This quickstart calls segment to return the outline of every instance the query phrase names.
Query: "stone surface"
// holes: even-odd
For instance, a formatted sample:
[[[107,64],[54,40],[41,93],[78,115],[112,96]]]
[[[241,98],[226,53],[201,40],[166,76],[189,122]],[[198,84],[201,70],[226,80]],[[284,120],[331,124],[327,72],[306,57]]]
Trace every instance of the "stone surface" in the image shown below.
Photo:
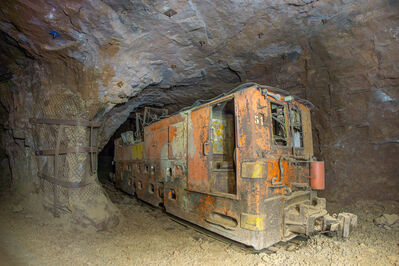
[[[24,265],[28,264],[43,265],[188,265],[326,265],[397,265],[399,256],[398,247],[399,231],[387,231],[374,225],[373,220],[382,209],[390,213],[397,213],[399,209],[399,202],[359,201],[354,205],[349,204],[334,210],[336,212],[354,212],[359,218],[359,224],[363,228],[355,230],[349,239],[341,240],[323,235],[312,236],[308,239],[299,238],[301,243],[295,251],[286,251],[287,243],[281,242],[273,246],[273,252],[269,250],[255,251],[227,241],[221,238],[204,234],[194,228],[177,223],[159,209],[155,209],[117,190],[109,184],[106,191],[126,218],[122,225],[112,230],[92,233],[74,228],[69,229],[57,225],[48,220],[39,219],[35,217],[25,218],[28,213],[14,213],[0,204],[0,257],[3,265]],[[6,196],[0,197],[1,201],[7,200]]]
[[[397,118],[399,107],[399,40],[399,5],[397,1],[376,0],[314,1],[292,0],[236,1],[219,0],[215,1],[194,0],[130,1],[100,0],[84,1],[5,0],[0,2],[0,58],[3,63],[0,70],[0,81],[2,152],[9,159],[14,187],[24,195],[40,189],[40,180],[35,176],[43,161],[38,161],[33,152],[43,140],[38,139],[35,128],[28,118],[45,116],[95,120],[103,123],[96,140],[102,148],[115,131],[137,107],[147,105],[168,107],[171,113],[199,99],[209,98],[230,89],[243,82],[252,81],[282,88],[313,102],[316,107],[313,113],[315,151],[318,158],[326,161],[326,190],[323,194],[330,200],[342,203],[362,198],[383,199],[398,199],[399,122]],[[55,129],[49,129],[48,136],[53,139],[57,135]],[[73,180],[73,175],[64,169],[65,178]],[[99,187],[88,194],[102,193]],[[96,217],[96,224],[101,224],[102,217]],[[72,144],[74,140],[66,139],[64,144]],[[82,215],[92,215],[84,209]],[[51,36],[50,30],[59,33]],[[52,200],[46,193],[45,198]]]
[[[384,214],[374,219],[374,224],[383,228],[389,230],[393,229],[399,231],[399,216],[396,214]]]

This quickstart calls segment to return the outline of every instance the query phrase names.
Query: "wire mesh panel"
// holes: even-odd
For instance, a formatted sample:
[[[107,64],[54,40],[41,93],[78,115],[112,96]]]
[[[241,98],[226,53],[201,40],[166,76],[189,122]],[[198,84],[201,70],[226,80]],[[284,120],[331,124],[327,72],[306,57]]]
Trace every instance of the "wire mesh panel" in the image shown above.
[[[95,144],[96,136],[96,129],[100,124],[89,121],[87,113],[82,111],[87,109],[83,100],[78,95],[68,94],[53,94],[44,100],[44,104],[35,108],[34,113],[35,117],[30,120],[34,124],[33,133],[39,169],[37,175],[41,178],[40,185],[43,195],[45,207],[51,209],[56,217],[60,211],[69,211],[69,201],[71,194],[78,194],[83,200],[87,199],[94,194],[102,193],[100,187],[89,185],[95,181],[96,175],[97,149]]]

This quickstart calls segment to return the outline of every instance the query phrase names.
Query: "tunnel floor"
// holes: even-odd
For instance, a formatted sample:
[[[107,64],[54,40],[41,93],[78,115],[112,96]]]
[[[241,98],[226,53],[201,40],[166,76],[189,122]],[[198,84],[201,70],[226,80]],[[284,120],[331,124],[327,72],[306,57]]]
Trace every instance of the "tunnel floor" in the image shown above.
[[[143,264],[166,265],[174,264],[181,265],[283,265],[316,265],[399,265],[399,232],[378,227],[373,224],[373,219],[384,213],[398,213],[399,202],[382,202],[364,201],[348,206],[344,209],[330,205],[330,211],[349,211],[358,215],[359,225],[348,240],[342,241],[324,236],[315,236],[308,240],[296,239],[287,243],[280,243],[267,250],[256,252],[231,243],[227,243],[174,221],[169,215],[113,188],[111,184],[103,185],[110,199],[118,206],[125,218],[119,227],[108,231],[92,232],[56,224],[50,216],[46,222],[12,204],[1,204],[0,209],[0,260],[2,265],[139,265]],[[2,193],[0,199],[4,203],[8,202],[9,197],[8,193]]]

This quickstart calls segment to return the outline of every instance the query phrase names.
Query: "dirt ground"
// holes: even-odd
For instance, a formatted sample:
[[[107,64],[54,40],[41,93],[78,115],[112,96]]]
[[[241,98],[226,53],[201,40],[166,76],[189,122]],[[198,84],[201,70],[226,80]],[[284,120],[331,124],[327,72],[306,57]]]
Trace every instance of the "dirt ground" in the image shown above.
[[[358,202],[345,208],[340,208],[330,205],[330,211],[347,211],[357,214],[359,226],[348,240],[342,241],[324,236],[316,236],[309,239],[300,238],[287,243],[280,243],[270,249],[255,253],[236,244],[225,242],[220,238],[214,238],[177,222],[161,210],[152,207],[114,189],[110,186],[106,186],[109,196],[121,210],[125,218],[119,227],[110,231],[91,232],[63,226],[50,216],[46,220],[38,219],[31,213],[7,203],[8,193],[0,194],[0,233],[0,265],[234,265],[399,265],[399,232],[378,227],[373,224],[373,219],[384,213],[399,213],[399,202],[380,203],[369,201]]]

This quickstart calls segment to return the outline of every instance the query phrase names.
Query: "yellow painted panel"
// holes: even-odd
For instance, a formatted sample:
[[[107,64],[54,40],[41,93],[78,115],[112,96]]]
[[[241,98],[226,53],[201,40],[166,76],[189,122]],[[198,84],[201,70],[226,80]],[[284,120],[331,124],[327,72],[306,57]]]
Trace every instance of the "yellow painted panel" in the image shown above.
[[[136,157],[137,149],[135,145],[133,145],[132,148],[132,159],[135,160],[136,160]]]
[[[262,162],[243,162],[242,164],[242,168],[241,170],[243,179],[244,178],[266,178],[267,176],[267,170],[266,163]]]
[[[135,145],[132,146],[132,159],[135,160],[142,160],[143,158],[143,150],[142,143]]]
[[[234,119],[233,115],[228,115],[224,114],[223,116],[219,117],[214,117],[212,120],[211,130],[212,134],[212,142],[213,154],[219,154],[232,155],[234,147]]]
[[[245,213],[242,213],[241,216],[241,228],[247,229],[253,231],[262,231],[266,229],[265,226],[265,216],[257,215],[253,215]]]
[[[142,160],[143,158],[143,144],[141,143],[137,145],[137,160]]]

